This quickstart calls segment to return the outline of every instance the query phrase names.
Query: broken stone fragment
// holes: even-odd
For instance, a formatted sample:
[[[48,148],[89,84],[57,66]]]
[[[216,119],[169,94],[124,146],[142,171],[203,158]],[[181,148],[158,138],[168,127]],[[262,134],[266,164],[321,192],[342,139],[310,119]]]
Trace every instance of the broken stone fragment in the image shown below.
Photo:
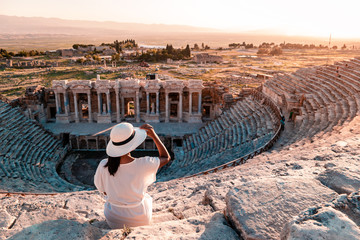
[[[244,239],[259,240],[279,239],[281,231],[286,223],[294,216],[304,209],[322,202],[328,202],[338,195],[330,189],[325,187],[315,180],[309,178],[289,177],[277,178],[265,178],[244,183],[229,191],[226,196],[226,212],[227,216],[234,226]]]
[[[330,207],[322,207],[310,215],[306,214],[300,214],[300,216],[293,219],[290,223],[286,225],[281,235],[281,239],[284,240],[290,239],[292,240],[313,239],[320,240],[335,239],[358,240],[360,235],[360,230],[358,226],[343,213],[334,209]]]
[[[342,194],[344,193],[349,194],[359,189],[360,187],[360,170],[358,169],[333,168],[329,168],[322,173],[321,172],[317,178],[321,183],[337,192],[337,193]]]
[[[4,228],[6,229],[10,228],[16,219],[16,218],[12,216],[4,209],[0,209],[0,228]]]

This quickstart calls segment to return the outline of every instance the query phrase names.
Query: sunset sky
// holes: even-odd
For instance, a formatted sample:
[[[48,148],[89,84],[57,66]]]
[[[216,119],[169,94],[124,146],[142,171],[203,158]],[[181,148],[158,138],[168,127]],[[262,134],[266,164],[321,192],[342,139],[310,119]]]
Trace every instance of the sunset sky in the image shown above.
[[[344,0],[340,1],[328,0],[304,0],[300,1],[282,0],[250,0],[246,1],[236,0],[224,0],[220,1],[208,0],[106,0],[99,1],[91,0],[10,0],[0,0],[0,15],[39,17],[53,17],[65,19],[147,23],[153,23],[187,25],[212,28],[235,32],[263,30],[289,35],[318,36],[325,37],[331,35],[338,38],[360,38],[360,32],[358,24],[360,20],[359,14],[360,0]]]

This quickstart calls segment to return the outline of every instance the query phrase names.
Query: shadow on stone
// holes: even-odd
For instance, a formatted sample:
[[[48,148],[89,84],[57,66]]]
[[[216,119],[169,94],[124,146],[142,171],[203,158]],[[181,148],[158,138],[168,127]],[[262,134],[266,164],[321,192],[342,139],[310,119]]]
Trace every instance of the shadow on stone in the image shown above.
[[[105,220],[101,220],[103,221],[95,221],[92,223],[91,224],[92,226],[102,229],[111,230],[111,229]]]
[[[205,225],[205,230],[201,235],[199,239],[199,240],[218,239],[239,239],[239,237],[235,231],[235,230],[230,227],[227,222],[223,214],[219,213],[215,213],[211,218],[209,222]]]
[[[63,219],[58,219],[60,220],[47,221],[37,224],[31,226],[26,228],[9,238],[9,240],[26,240],[31,239],[43,240],[48,240],[55,239],[53,240],[62,239],[100,239],[103,235],[102,230],[88,223],[81,223],[76,221]]]

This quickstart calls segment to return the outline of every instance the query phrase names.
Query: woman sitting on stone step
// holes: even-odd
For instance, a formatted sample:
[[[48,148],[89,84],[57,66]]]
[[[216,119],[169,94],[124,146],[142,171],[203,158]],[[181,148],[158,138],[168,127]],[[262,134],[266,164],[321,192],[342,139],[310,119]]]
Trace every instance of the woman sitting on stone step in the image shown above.
[[[124,123],[117,124],[111,131],[110,136],[110,140],[107,146],[106,151],[108,158],[101,161],[99,164],[94,177],[94,183],[97,189],[105,195],[106,201],[104,209],[104,214],[108,225],[112,228],[132,227],[150,224],[152,216],[152,198],[146,192],[148,186],[156,181],[156,174],[159,169],[170,161],[170,155],[151,125],[145,124],[138,128],[129,123]],[[147,157],[135,158],[131,156],[130,152],[137,148],[145,139],[148,136],[153,139],[159,152],[159,157]]]

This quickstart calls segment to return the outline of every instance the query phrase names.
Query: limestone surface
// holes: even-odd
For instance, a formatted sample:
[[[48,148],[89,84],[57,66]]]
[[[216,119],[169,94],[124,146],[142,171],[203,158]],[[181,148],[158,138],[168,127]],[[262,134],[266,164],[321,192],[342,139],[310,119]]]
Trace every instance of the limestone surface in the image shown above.
[[[221,239],[234,240],[239,238],[236,232],[229,226],[224,217],[223,213],[216,213],[199,217],[194,217],[177,221],[176,225],[173,222],[159,223],[149,226],[139,227],[134,230],[126,239],[183,239],[189,240],[194,239],[215,239],[213,240]]]
[[[283,226],[291,217],[304,209],[317,203],[331,200],[336,194],[331,190],[323,186],[314,179],[310,179],[294,177],[281,177],[283,178],[271,179],[266,178],[247,182],[237,186],[226,194],[226,211],[229,218],[233,223],[236,228],[241,234],[244,239],[278,239]]]
[[[329,203],[326,203],[318,207],[312,207],[302,212],[297,216],[293,218],[290,222],[286,224],[281,234],[281,239],[285,240],[306,239],[322,240],[329,239],[341,239],[354,240],[360,238],[360,230],[359,226],[360,220],[360,198],[359,191],[351,193],[347,196],[346,194],[339,195],[338,198]]]
[[[46,221],[36,224],[24,229],[16,234],[9,238],[9,240],[28,240],[30,235],[32,239],[42,240],[61,239],[82,239],[86,240],[95,239],[99,239],[102,235],[101,230],[97,228],[92,226],[88,223],[82,224],[76,221],[63,219],[57,219],[59,220]]]
[[[230,239],[239,228],[235,225],[231,225],[230,218],[223,214],[223,210],[227,207],[225,199],[229,192],[228,199],[233,195],[233,201],[243,201],[243,205],[235,205],[233,209],[245,208],[249,214],[249,221],[257,232],[251,233],[257,236],[263,233],[263,228],[268,228],[272,237],[279,239],[286,222],[290,222],[303,211],[317,206],[330,207],[348,217],[344,218],[339,213],[339,221],[345,221],[344,226],[350,226],[350,220],[359,227],[360,223],[358,218],[360,214],[359,193],[355,193],[348,196],[341,194],[335,201],[331,201],[331,196],[337,196],[337,192],[318,181],[318,175],[330,175],[333,171],[327,171],[332,168],[346,176],[356,176],[356,172],[360,167],[360,118],[358,117],[345,125],[335,134],[329,134],[314,141],[304,138],[293,144],[280,147],[276,146],[271,150],[249,160],[244,164],[211,174],[188,178],[176,179],[165,182],[158,182],[150,186],[148,190],[153,199],[153,222],[151,226],[132,228],[128,230],[112,230],[107,226],[103,212],[104,198],[96,191],[85,191],[62,193],[51,195],[0,194],[0,207],[12,217],[0,229],[0,239],[21,239],[25,235],[29,239],[41,239],[44,235],[45,229],[49,229],[49,236],[56,240],[63,236],[67,239],[121,239],[126,237],[130,239],[208,239],[212,236],[217,237],[216,232],[220,232]],[[270,221],[282,218],[286,219],[282,224]],[[349,180],[354,178],[343,178],[344,183],[352,186]],[[309,203],[301,207],[296,201]],[[326,226],[330,229],[336,226],[332,224]],[[256,220],[257,228],[251,221]],[[41,233],[34,229],[43,229]],[[242,199],[236,198],[241,193]],[[73,231],[66,231],[66,226]],[[347,143],[335,144],[340,141]],[[279,227],[274,231],[274,225]],[[251,239],[249,234],[246,239]]]
[[[355,240],[359,239],[360,233],[359,227],[344,214],[332,208],[328,207],[325,207],[315,211],[312,215],[306,218],[298,220],[293,221],[285,232],[289,233],[282,237],[282,239],[293,240],[309,239],[318,240],[340,239]]]
[[[344,193],[348,194],[357,190],[360,188],[360,168],[335,167],[337,168],[332,168],[328,169],[320,174],[319,174],[318,178],[322,183],[340,194]]]
[[[5,228],[5,229],[10,227],[14,222],[14,221],[16,218],[12,216],[4,209],[0,209],[0,228]]]

